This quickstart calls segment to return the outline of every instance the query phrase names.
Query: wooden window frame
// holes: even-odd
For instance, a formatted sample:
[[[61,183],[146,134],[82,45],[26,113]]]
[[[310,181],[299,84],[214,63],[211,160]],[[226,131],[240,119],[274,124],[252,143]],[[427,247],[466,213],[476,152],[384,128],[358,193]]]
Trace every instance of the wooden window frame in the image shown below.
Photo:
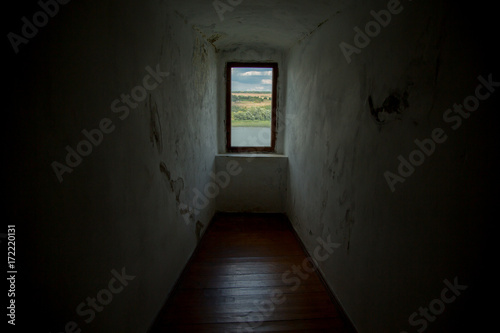
[[[277,96],[278,65],[277,63],[254,63],[232,62],[228,62],[226,66],[226,148],[227,152],[268,152],[275,153],[276,133],[276,118]],[[250,68],[269,68],[273,70],[272,81],[272,96],[271,129],[271,145],[268,147],[257,147],[247,146],[235,147],[231,146],[231,72],[231,68],[243,68],[241,67]]]

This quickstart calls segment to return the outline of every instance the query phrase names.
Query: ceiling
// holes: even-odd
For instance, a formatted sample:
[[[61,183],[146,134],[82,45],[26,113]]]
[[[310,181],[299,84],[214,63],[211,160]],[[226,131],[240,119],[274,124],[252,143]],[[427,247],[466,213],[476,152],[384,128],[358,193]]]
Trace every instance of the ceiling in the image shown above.
[[[313,0],[309,1],[303,0],[222,0],[218,1],[210,0],[174,0],[170,2],[175,12],[202,34],[219,50],[229,50],[241,46],[257,47],[279,49],[288,49],[298,41],[312,33],[316,29],[335,15],[345,6],[345,2],[341,0]],[[215,8],[216,3],[219,7],[219,14]]]

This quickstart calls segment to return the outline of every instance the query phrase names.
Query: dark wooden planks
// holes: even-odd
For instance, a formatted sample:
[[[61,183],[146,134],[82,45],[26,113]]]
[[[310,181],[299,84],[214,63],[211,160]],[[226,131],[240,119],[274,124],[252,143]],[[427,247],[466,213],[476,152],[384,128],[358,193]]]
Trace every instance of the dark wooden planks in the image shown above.
[[[159,315],[150,332],[154,333],[167,332],[353,332],[348,322],[344,320],[340,312],[333,303],[327,290],[316,272],[294,272],[307,257],[296,238],[286,217],[279,214],[219,214],[213,221],[200,243],[196,253],[191,260]]]

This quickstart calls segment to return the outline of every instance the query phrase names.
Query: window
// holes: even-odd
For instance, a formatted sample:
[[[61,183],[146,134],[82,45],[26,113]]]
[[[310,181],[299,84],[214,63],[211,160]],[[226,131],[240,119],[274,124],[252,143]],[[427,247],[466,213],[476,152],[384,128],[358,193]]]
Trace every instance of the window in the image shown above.
[[[276,136],[276,97],[277,91],[276,87],[278,72],[277,63],[228,63],[226,70],[227,77],[226,98],[226,139],[228,152],[274,152]]]

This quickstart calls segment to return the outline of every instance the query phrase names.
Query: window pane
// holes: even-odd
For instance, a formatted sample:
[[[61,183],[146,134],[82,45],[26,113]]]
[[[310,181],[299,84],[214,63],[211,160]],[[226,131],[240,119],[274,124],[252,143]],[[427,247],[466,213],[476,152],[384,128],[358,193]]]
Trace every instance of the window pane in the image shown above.
[[[231,146],[236,147],[271,147],[271,140],[272,106],[273,68],[258,68],[233,67],[231,70]]]

